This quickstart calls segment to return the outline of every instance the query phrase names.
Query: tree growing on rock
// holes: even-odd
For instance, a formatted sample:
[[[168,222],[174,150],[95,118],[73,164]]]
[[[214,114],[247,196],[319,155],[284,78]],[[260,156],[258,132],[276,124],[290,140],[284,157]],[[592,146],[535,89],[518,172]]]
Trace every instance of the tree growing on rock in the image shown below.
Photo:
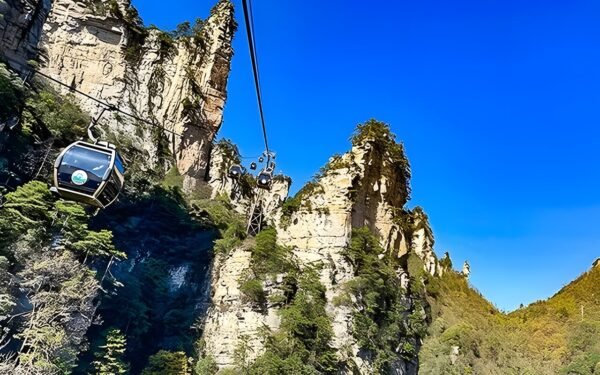
[[[97,358],[93,364],[95,368],[94,374],[101,375],[110,375],[125,374],[129,373],[129,365],[125,362],[124,357],[126,349],[126,339],[119,329],[112,328],[106,333],[106,344],[100,347],[101,351],[95,354]]]

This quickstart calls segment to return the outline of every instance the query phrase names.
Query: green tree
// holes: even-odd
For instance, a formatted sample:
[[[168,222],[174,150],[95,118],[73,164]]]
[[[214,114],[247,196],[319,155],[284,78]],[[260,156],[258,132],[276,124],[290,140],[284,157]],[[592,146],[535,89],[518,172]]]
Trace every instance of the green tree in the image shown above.
[[[20,236],[26,233],[27,230],[42,226],[46,226],[50,221],[50,211],[53,199],[46,184],[38,181],[33,181],[19,187],[16,191],[10,193],[5,196],[5,203],[3,207],[0,211],[0,256]]]
[[[0,256],[0,320],[4,319],[4,315],[10,312],[10,311],[15,304],[13,298],[9,292],[9,288],[8,287],[10,278],[9,269],[9,263],[7,258]],[[0,346],[2,343],[2,334],[0,334]]]
[[[192,30],[191,25],[189,21],[186,21],[181,23],[176,26],[176,30],[172,33],[175,38],[187,37],[191,36]]]
[[[215,374],[220,370],[215,360],[212,356],[207,356],[199,359],[195,366],[194,371],[195,375],[213,375]]]
[[[55,138],[66,142],[71,141],[82,135],[89,122],[89,117],[85,114],[82,111],[71,97],[62,97],[51,91],[46,90],[42,90],[39,94],[28,99],[26,103],[29,111],[31,112],[33,119],[30,118],[29,121],[35,120],[40,121],[45,125]]]
[[[106,344],[99,347],[102,350],[96,354],[97,360],[93,362],[95,369],[95,374],[100,375],[108,375],[127,374],[129,371],[129,365],[123,360],[126,349],[126,337],[117,329],[112,328],[106,333]]]
[[[11,117],[19,114],[23,105],[24,97],[24,91],[17,78],[17,77],[11,75],[5,67],[4,65],[0,65],[0,122],[5,121]]]
[[[205,22],[200,18],[196,18],[194,25],[192,29],[192,33],[193,33],[195,37],[200,38],[202,29],[203,29]]]
[[[119,259],[126,259],[126,254],[116,249],[112,241],[113,235],[111,231],[107,230],[102,230],[98,232],[92,231],[86,231],[85,236],[72,244],[72,248],[76,251],[85,255],[86,259],[89,255],[93,256],[112,257]]]
[[[173,352],[162,350],[149,358],[148,364],[141,374],[144,375],[187,375],[191,370],[188,358],[184,352]]]

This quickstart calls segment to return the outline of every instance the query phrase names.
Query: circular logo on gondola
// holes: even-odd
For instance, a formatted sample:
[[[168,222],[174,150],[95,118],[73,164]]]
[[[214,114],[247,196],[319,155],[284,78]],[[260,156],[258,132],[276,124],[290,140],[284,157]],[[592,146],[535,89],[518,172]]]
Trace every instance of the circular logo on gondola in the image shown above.
[[[86,172],[82,170],[78,170],[73,173],[71,177],[71,181],[76,185],[82,185],[86,183],[88,179],[88,176]]]

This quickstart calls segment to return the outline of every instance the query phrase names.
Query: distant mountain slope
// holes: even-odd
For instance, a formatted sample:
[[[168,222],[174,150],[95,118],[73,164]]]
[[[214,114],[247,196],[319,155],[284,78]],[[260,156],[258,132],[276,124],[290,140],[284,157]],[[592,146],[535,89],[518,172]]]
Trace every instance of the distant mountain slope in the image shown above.
[[[467,280],[461,275],[454,272],[447,273],[440,279],[440,290],[429,298],[432,309],[432,323],[420,354],[421,374],[600,374],[600,267],[596,266],[578,278],[548,300],[537,302],[507,315],[500,312],[468,285]]]

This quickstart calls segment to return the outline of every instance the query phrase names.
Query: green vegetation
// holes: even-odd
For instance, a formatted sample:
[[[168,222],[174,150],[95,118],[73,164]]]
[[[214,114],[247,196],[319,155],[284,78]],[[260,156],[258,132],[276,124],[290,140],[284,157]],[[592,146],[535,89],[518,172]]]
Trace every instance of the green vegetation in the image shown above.
[[[600,357],[600,299],[593,291],[600,283],[600,268],[595,267],[570,284],[550,299],[532,304],[507,315],[500,312],[469,286],[463,276],[452,271],[446,272],[439,282],[440,290],[437,296],[429,299],[432,305],[432,323],[420,354],[422,374],[466,374],[597,374]],[[452,346],[458,346],[459,354],[452,365],[450,354]]]
[[[16,75],[10,72],[4,65],[0,63],[0,122],[19,119],[19,126],[11,131],[4,131],[0,133],[0,180],[5,181],[9,180],[8,176],[13,176],[10,180],[10,185],[16,186],[21,181],[27,181],[36,176],[43,178],[49,175],[52,164],[48,161],[57,155],[59,147],[64,146],[85,134],[85,130],[90,118],[82,112],[71,97],[62,97],[40,79],[33,79],[30,86],[24,87]]]
[[[173,188],[181,190],[183,189],[183,176],[180,175],[178,170],[176,166],[173,166],[165,175],[162,182],[162,186],[166,189],[173,189]]]
[[[398,196],[403,198],[403,203],[396,206],[401,207],[410,197],[410,183],[411,174],[410,165],[405,153],[403,144],[396,142],[396,136],[392,133],[388,124],[372,119],[362,124],[359,124],[351,138],[351,142],[353,146],[358,146],[367,143],[371,145],[376,153],[380,153],[386,157],[381,159],[391,161],[390,165],[383,166],[392,170],[389,172],[379,171],[388,176],[396,175],[398,179],[395,183],[398,192]]]
[[[109,329],[106,335],[106,343],[98,348],[102,351],[96,353],[97,360],[93,362],[94,368],[95,369],[94,374],[101,375],[112,375],[127,374],[129,370],[128,365],[124,360],[124,354],[126,350],[126,340],[124,335],[117,329]]]
[[[35,126],[34,122],[40,122],[44,124],[54,138],[65,140],[73,140],[84,134],[90,120],[89,116],[85,115],[74,101],[73,97],[62,97],[58,95],[50,89],[43,89],[36,94],[30,97],[26,102],[27,111],[23,115],[23,127],[26,132],[31,130]]]
[[[338,368],[335,350],[331,346],[331,340],[333,336],[331,321],[325,310],[325,287],[320,283],[318,269],[310,268],[302,271],[298,278],[297,291],[289,304],[281,310],[281,328],[276,332],[266,332],[266,350],[253,364],[248,364],[243,361],[238,365],[238,369],[247,374],[335,374]],[[239,358],[245,358],[242,354]]]
[[[0,122],[3,122],[20,113],[24,103],[25,95],[25,90],[17,76],[11,73],[2,65],[0,65]]]
[[[213,375],[217,373],[219,369],[214,358],[211,356],[207,356],[199,359],[196,364],[194,368],[195,375]]]
[[[253,302],[260,306],[266,302],[266,298],[265,293],[263,287],[263,281],[256,279],[251,279],[246,281],[240,285],[240,290],[244,295],[246,297],[244,302],[249,302],[247,301]]]
[[[190,361],[184,352],[173,352],[162,350],[149,358],[148,366],[142,371],[142,375],[185,375],[191,373]]]
[[[309,182],[298,191],[294,197],[286,199],[282,206],[282,213],[281,224],[285,229],[289,226],[292,215],[302,209],[312,213],[313,208],[308,198],[317,194],[322,194],[324,191],[322,186],[315,180]]]
[[[415,360],[418,350],[418,341],[425,336],[425,316],[421,313],[422,309],[418,299],[412,299],[407,297],[396,274],[396,269],[400,266],[399,259],[391,257],[379,258],[383,251],[378,240],[367,227],[353,230],[350,246],[346,250],[344,254],[355,270],[355,277],[344,286],[347,292],[334,302],[354,307],[356,311],[353,316],[354,336],[357,340],[360,348],[372,353],[374,370],[378,373],[385,373],[400,355],[405,360]]]
[[[254,245],[251,249],[252,253],[251,262],[251,269],[240,281],[240,289],[247,300],[256,303],[257,306],[263,307],[267,300],[263,287],[263,282],[268,278],[273,278],[279,274],[287,274],[286,282],[284,286],[287,289],[289,282],[296,283],[295,279],[291,282],[290,277],[294,279],[298,269],[292,261],[292,254],[290,249],[277,244],[277,231],[273,228],[266,228],[256,235]]]
[[[84,333],[74,332],[72,326],[76,316],[64,313],[73,310],[85,315],[93,311],[93,301],[101,289],[95,273],[84,264],[87,257],[107,269],[106,257],[125,257],[112,245],[112,234],[108,231],[94,231],[87,226],[88,214],[78,205],[55,200],[44,183],[33,181],[6,195],[6,203],[0,211],[0,266],[4,271],[2,278],[7,284],[0,285],[0,311],[9,314],[17,299],[26,298],[31,307],[14,318],[6,320],[0,316],[0,329],[4,332],[20,332],[13,336],[23,345],[18,364],[19,371],[35,373],[68,373],[76,364],[77,353],[83,348],[76,337]],[[56,316],[61,316],[60,321],[56,321]],[[10,284],[12,289],[5,288]]]
[[[245,221],[242,216],[238,214],[234,211],[228,198],[224,196],[218,196],[215,200],[207,199],[192,199],[190,203],[192,214],[203,224],[209,226],[214,226],[219,232],[220,238],[215,241],[214,252],[217,254],[227,255],[232,249],[241,244],[246,235]]]
[[[277,231],[273,228],[265,228],[255,238],[255,245],[252,250],[252,258],[251,267],[257,277],[262,277],[275,274],[289,272],[295,268],[291,260],[291,249],[277,244]]]
[[[231,373],[257,374],[334,374],[338,367],[336,354],[331,345],[333,335],[330,318],[325,311],[325,289],[319,279],[319,269],[309,267],[300,271],[293,261],[291,250],[277,243],[277,232],[272,228],[267,228],[259,233],[252,248],[251,273],[246,279],[240,280],[240,287],[247,300],[263,307],[267,298],[263,285],[264,280],[283,274],[283,280],[274,295],[268,296],[271,303],[276,300],[281,306],[281,327],[277,332],[263,331],[266,344],[266,351],[252,363],[247,362],[248,352],[253,349],[243,339],[236,353],[236,369]],[[201,360],[203,368],[210,367],[210,360]]]
[[[330,159],[324,166],[320,168],[318,176],[322,176],[333,171],[345,168],[350,168],[353,166],[353,162],[350,160],[346,160],[343,156],[338,154],[334,154]]]

